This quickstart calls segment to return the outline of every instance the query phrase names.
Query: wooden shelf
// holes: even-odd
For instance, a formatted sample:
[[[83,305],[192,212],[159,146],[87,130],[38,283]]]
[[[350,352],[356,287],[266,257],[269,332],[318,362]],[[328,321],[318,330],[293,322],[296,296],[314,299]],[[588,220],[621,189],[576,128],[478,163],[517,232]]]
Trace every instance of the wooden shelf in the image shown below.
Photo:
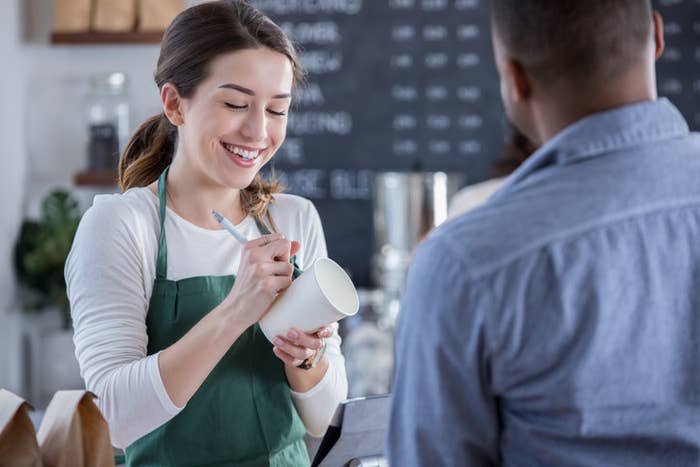
[[[161,42],[164,32],[162,31],[148,31],[146,32],[128,32],[120,33],[98,32],[62,33],[55,32],[51,34],[51,44],[81,45],[112,44],[157,44]]]
[[[118,185],[118,175],[116,172],[108,171],[86,171],[75,174],[74,181],[76,186],[90,186],[113,187]]]

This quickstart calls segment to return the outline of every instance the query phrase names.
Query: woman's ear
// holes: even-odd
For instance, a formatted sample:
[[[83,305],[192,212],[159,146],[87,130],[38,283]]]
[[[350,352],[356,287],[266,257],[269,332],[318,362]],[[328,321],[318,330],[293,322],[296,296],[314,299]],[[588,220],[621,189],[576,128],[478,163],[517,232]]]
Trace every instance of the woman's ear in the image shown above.
[[[166,83],[161,87],[160,96],[164,113],[171,123],[176,126],[181,126],[184,122],[182,107],[182,98],[180,97],[176,87],[170,83]]]

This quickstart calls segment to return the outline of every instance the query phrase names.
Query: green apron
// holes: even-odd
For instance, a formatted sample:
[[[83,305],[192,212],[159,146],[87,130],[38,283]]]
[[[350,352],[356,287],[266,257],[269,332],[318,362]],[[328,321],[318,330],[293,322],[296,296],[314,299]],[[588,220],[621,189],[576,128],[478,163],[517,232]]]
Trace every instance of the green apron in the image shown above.
[[[272,346],[256,324],[245,331],[231,347],[180,413],[171,420],[135,442],[126,449],[126,466],[238,466],[242,467],[273,466],[308,466],[310,463],[303,438],[306,430],[294,407],[282,363],[272,352]],[[160,203],[160,238],[157,259],[156,277],[146,319],[148,338],[148,355],[153,354],[175,343],[228,295],[236,276],[202,276],[173,281],[166,279],[167,263],[167,246],[164,223],[166,211],[166,169],[159,178],[158,187]],[[262,234],[270,233],[263,223],[255,219]]]

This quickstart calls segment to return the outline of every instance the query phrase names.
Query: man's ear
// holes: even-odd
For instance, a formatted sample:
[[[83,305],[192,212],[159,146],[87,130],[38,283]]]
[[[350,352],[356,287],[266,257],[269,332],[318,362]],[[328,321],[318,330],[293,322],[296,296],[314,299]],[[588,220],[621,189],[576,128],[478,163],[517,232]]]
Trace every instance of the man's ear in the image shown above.
[[[509,58],[506,63],[506,72],[508,76],[507,82],[511,88],[512,98],[512,102],[521,102],[529,98],[532,92],[532,84],[530,78],[521,64],[517,61]]]
[[[663,19],[661,15],[658,11],[653,11],[653,22],[655,45],[655,59],[658,60],[663,53],[665,46],[664,32],[664,28]]]
[[[166,83],[161,87],[160,96],[164,113],[171,123],[176,126],[182,125],[184,122],[182,107],[182,100],[175,86],[171,83]]]

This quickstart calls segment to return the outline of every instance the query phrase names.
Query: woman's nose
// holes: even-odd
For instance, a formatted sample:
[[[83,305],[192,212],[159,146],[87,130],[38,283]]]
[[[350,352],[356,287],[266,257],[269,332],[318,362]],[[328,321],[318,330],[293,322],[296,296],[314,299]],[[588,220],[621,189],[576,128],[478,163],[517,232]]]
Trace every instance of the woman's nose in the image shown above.
[[[252,141],[264,141],[267,137],[267,118],[264,110],[254,110],[248,113],[242,127],[242,132],[244,136]]]

